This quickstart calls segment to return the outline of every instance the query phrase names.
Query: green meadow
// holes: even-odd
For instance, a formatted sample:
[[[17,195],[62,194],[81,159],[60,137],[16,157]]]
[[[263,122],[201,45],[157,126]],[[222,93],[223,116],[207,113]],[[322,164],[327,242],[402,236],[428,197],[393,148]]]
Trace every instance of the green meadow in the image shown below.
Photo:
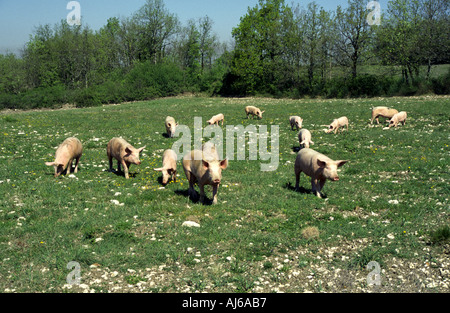
[[[319,99],[216,98],[185,96],[150,101],[86,108],[33,111],[2,111],[0,118],[0,292],[239,292],[450,292],[449,260],[450,244],[449,178],[450,174],[449,141],[450,97],[426,96],[421,97],[323,100]],[[276,171],[262,173],[260,166],[268,161],[231,158],[223,176],[216,205],[203,204],[188,198],[188,184],[179,159],[177,181],[162,187],[159,173],[152,169],[162,166],[162,153],[180,139],[165,137],[164,118],[169,115],[193,130],[195,117],[202,117],[204,127],[208,118],[219,113],[225,114],[224,134],[227,125],[268,125],[279,125],[279,162]],[[295,191],[294,163],[299,146],[297,132],[291,130],[288,119],[291,114],[304,118],[303,127],[311,130],[314,149],[336,160],[350,160],[340,170],[340,182],[326,182],[323,200],[311,194],[310,177],[300,176],[300,192]],[[119,173],[109,172],[106,146],[109,140],[120,135],[137,148],[145,145],[140,166],[131,165],[129,181]],[[79,137],[84,147],[78,173],[55,178],[53,168],[43,163],[53,160],[56,147],[69,136]],[[407,125],[385,130],[384,118],[380,125],[370,125],[371,107],[384,105],[408,112]],[[346,115],[350,120],[350,130],[337,134],[325,134],[324,129],[333,119]],[[372,260],[380,265],[379,284],[370,284],[367,279],[372,270],[366,267]],[[246,105],[254,105],[264,110],[263,119],[247,119],[244,110]],[[68,284],[74,269],[66,266],[72,261],[79,263],[81,284]],[[183,227],[185,221],[197,222],[201,227]],[[206,186],[206,196],[211,199],[211,188]]]

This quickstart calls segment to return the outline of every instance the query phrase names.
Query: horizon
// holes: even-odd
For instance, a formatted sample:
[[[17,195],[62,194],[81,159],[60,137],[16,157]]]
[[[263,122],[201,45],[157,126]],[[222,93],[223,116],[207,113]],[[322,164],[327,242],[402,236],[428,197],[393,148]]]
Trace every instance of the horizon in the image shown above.
[[[65,8],[70,1],[46,0],[41,0],[37,6],[35,1],[28,0],[9,2],[5,0],[0,0],[0,54],[12,53],[19,56],[21,51],[34,33],[35,29],[41,25],[49,25],[53,26],[62,20],[66,20],[67,16],[71,11]],[[213,31],[221,43],[229,43],[232,39],[232,29],[238,26],[241,17],[247,13],[249,7],[254,7],[258,4],[259,0],[229,0],[225,2],[216,0],[164,0],[165,8],[171,13],[177,16],[182,26],[187,24],[190,19],[196,19],[207,16],[213,20]],[[122,18],[129,17],[136,12],[145,4],[146,0],[131,0],[126,2],[109,0],[97,0],[93,1],[79,0],[81,9],[82,25],[96,31],[106,25],[108,19],[114,17]],[[317,4],[327,10],[335,10],[338,5],[346,7],[348,0],[315,0]],[[306,1],[297,0],[289,2],[291,6],[299,5],[304,8],[313,1]],[[379,0],[383,9],[383,3],[388,0]]]

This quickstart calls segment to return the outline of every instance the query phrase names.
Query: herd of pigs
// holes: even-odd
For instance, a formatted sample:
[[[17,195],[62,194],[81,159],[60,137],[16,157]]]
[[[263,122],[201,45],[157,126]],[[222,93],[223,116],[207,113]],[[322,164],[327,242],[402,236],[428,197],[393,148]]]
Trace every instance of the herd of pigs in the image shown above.
[[[311,178],[312,191],[317,197],[322,198],[321,192],[326,180],[339,181],[337,169],[345,164],[348,160],[340,160],[336,161],[308,147],[314,144],[309,130],[302,128],[303,119],[298,116],[289,116],[291,130],[297,129],[300,148],[295,161],[295,171],[296,181],[295,190],[299,192],[299,179],[302,172]],[[220,160],[214,145],[206,142],[200,150],[194,150],[188,153],[183,157],[182,164],[189,186],[188,195],[192,198],[197,198],[197,193],[194,188],[195,183],[199,186],[200,194],[199,202],[203,203],[205,196],[204,187],[209,184],[213,189],[213,204],[217,204],[217,192],[222,179],[222,171],[228,167],[228,159]],[[119,173],[122,165],[125,178],[129,180],[129,169],[131,164],[140,165],[141,163],[139,156],[146,146],[137,149],[122,138],[112,138],[107,145],[107,154],[109,161],[109,171],[113,171],[113,159],[117,160]],[[82,144],[79,139],[70,136],[57,148],[54,162],[46,162],[46,166],[54,166],[56,178],[64,172],[70,174],[75,159],[75,166],[74,173],[77,173],[80,159],[82,155]],[[162,167],[153,169],[162,173],[162,184],[166,185],[171,178],[176,183],[177,165],[177,155],[172,149],[168,149],[163,152]],[[375,119],[379,125],[379,116],[389,120],[389,127],[396,127],[400,124],[405,125],[407,113],[386,107],[375,107],[372,111],[371,124]],[[333,120],[326,131],[328,134],[334,131],[335,135],[339,129],[349,128],[348,118],[344,116]],[[178,125],[173,117],[168,116],[165,122],[167,136],[172,138]],[[245,111],[247,118],[256,116],[261,119],[264,112],[253,106],[246,106]],[[210,125],[224,123],[224,114],[217,114],[206,122]]]

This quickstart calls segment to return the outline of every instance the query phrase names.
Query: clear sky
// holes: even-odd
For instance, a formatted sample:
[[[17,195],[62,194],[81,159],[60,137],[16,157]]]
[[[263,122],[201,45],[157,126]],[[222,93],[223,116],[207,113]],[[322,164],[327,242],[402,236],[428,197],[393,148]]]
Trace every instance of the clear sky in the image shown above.
[[[53,25],[65,19],[71,10],[65,9],[70,0],[0,0],[0,53],[11,52],[15,53],[24,46],[37,26],[48,24]],[[187,20],[208,16],[214,21],[213,30],[222,42],[228,42],[231,38],[232,28],[237,26],[241,17],[246,14],[248,7],[255,7],[259,0],[163,0],[168,11],[178,16],[181,22],[185,25]],[[92,29],[97,30],[106,24],[107,19],[111,17],[129,17],[145,4],[146,0],[77,0],[80,4],[83,25],[88,25]],[[315,0],[317,4],[328,10],[335,10],[338,5],[346,8],[347,0]],[[304,7],[313,0],[286,0],[287,4],[299,4]],[[383,4],[388,0],[379,0],[383,10]]]

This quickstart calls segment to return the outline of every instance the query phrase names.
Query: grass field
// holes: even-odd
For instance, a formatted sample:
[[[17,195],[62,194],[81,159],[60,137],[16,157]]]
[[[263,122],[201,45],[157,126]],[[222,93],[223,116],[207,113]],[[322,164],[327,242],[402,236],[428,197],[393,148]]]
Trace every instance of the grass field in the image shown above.
[[[339,100],[287,100],[256,98],[230,99],[186,96],[92,108],[0,113],[0,292],[320,292],[450,292],[449,255],[449,139],[450,97],[387,98]],[[152,169],[161,166],[161,154],[178,139],[165,137],[164,120],[167,115],[175,117],[179,123],[193,128],[195,117],[203,117],[203,123],[216,113],[224,113],[226,125],[280,125],[279,168],[273,172],[260,172],[260,160],[230,161],[218,191],[218,205],[206,205],[191,201],[187,196],[188,184],[180,161],[178,165],[179,180],[163,188],[159,181],[160,174]],[[302,174],[300,180],[301,192],[295,192],[294,162],[298,148],[297,131],[291,131],[288,121],[289,115],[299,115],[304,119],[303,126],[311,131],[315,144],[312,148],[333,158],[350,160],[340,170],[340,182],[327,182],[323,190],[327,198],[319,199],[311,193],[310,179]],[[107,171],[106,144],[114,136],[122,136],[136,147],[147,146],[141,156],[142,165],[130,167],[130,180]],[[53,160],[56,147],[68,136],[76,136],[83,142],[84,150],[78,174],[54,178],[53,168],[45,166],[44,162]],[[385,131],[384,125],[370,125],[371,107],[384,105],[407,111],[409,115],[406,125]],[[337,135],[323,133],[324,126],[344,114],[350,119],[350,131]],[[379,262],[381,286],[368,285],[367,278],[371,270],[366,267],[372,261]],[[81,285],[69,285],[66,278],[74,272],[66,266],[72,261],[80,263]],[[244,111],[245,105],[255,105],[266,111],[262,120],[247,120]],[[303,230],[312,226],[319,230],[319,237],[306,236]],[[196,221],[201,227],[182,227],[184,221]],[[207,187],[207,197],[211,199],[211,188]]]

